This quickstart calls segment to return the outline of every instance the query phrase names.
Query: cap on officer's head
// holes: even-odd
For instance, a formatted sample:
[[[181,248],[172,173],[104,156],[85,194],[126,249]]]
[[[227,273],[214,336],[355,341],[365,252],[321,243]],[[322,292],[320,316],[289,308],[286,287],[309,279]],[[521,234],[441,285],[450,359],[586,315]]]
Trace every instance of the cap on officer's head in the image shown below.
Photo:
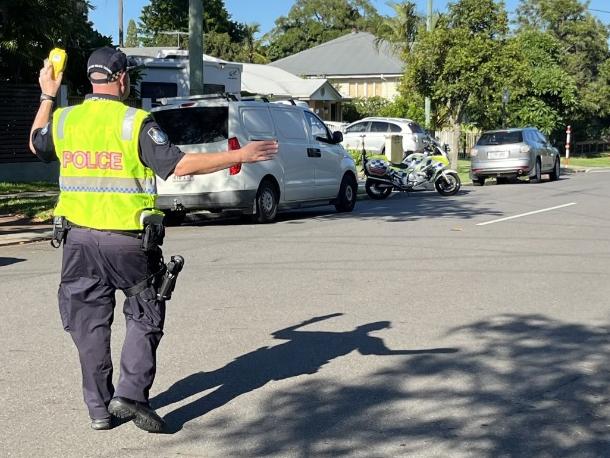
[[[90,56],[87,63],[87,76],[92,83],[103,84],[116,81],[121,73],[128,71],[136,67],[132,59],[127,57],[124,53],[119,50],[107,46],[95,50]],[[91,74],[96,74],[96,76],[104,75],[103,77],[93,78]]]

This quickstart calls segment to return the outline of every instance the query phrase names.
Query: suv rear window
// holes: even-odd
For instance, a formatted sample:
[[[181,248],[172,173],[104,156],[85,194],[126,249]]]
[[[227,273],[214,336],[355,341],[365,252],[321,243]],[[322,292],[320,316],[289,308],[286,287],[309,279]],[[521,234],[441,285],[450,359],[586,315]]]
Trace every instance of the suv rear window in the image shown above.
[[[176,145],[192,145],[217,142],[228,139],[228,107],[198,107],[162,110],[152,113],[155,120],[159,125],[168,135],[171,142]]]
[[[480,139],[478,140],[477,145],[481,146],[492,145],[499,145],[519,143],[523,142],[523,138],[522,131],[505,131],[503,132],[497,132],[483,133]]]

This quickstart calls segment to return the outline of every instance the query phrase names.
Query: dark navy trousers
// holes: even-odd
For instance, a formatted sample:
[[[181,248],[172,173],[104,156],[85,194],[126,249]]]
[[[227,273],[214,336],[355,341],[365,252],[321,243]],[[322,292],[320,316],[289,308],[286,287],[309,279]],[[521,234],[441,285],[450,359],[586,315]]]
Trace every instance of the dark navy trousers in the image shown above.
[[[84,399],[92,419],[108,418],[107,405],[114,395],[142,402],[147,402],[156,371],[156,351],[162,336],[165,313],[165,302],[156,299],[156,293],[152,285],[140,293],[125,300],[123,310],[126,321],[126,334],[121,354],[119,378],[115,392],[113,384],[113,367],[110,348],[111,330],[114,314],[116,290],[129,288],[158,271],[162,261],[160,249],[146,252],[141,249],[141,239],[121,234],[73,227],[68,233],[63,249],[61,281],[58,294],[60,315],[64,329],[69,332],[77,348],[81,365]]]

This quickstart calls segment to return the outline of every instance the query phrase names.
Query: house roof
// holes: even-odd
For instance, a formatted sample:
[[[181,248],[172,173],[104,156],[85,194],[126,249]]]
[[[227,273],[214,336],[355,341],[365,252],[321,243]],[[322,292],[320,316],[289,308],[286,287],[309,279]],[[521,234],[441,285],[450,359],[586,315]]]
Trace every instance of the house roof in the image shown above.
[[[378,49],[375,45],[376,37],[369,32],[354,32],[324,43],[315,47],[273,62],[268,65],[283,69],[296,75],[311,76],[369,75],[392,74],[402,74],[404,65],[402,61],[395,55],[387,42],[381,42]]]
[[[266,65],[243,63],[242,81],[241,82],[242,91],[258,94],[272,95],[276,97],[290,97],[304,99],[308,99],[317,98],[321,100],[341,100],[341,96],[335,88],[325,79],[318,78],[306,79],[296,76],[284,70]]]

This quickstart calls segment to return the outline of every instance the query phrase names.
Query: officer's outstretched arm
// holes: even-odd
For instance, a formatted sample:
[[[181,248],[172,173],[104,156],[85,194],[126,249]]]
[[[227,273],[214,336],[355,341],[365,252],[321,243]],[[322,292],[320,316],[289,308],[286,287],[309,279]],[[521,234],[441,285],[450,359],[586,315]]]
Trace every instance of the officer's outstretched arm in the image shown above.
[[[279,144],[275,141],[254,141],[237,150],[216,153],[196,154],[186,154],[177,164],[174,171],[174,175],[178,176],[200,174],[205,174],[228,168],[236,164],[263,161],[273,159],[277,153]]]
[[[40,71],[39,82],[42,94],[53,97],[56,97],[63,76],[63,72],[58,74],[56,79],[53,79],[53,67],[51,63],[45,60],[45,65]],[[31,152],[35,154],[35,150],[32,141],[32,135],[35,130],[46,126],[50,120],[53,108],[53,100],[42,100],[32,126],[30,134],[29,147]]]

